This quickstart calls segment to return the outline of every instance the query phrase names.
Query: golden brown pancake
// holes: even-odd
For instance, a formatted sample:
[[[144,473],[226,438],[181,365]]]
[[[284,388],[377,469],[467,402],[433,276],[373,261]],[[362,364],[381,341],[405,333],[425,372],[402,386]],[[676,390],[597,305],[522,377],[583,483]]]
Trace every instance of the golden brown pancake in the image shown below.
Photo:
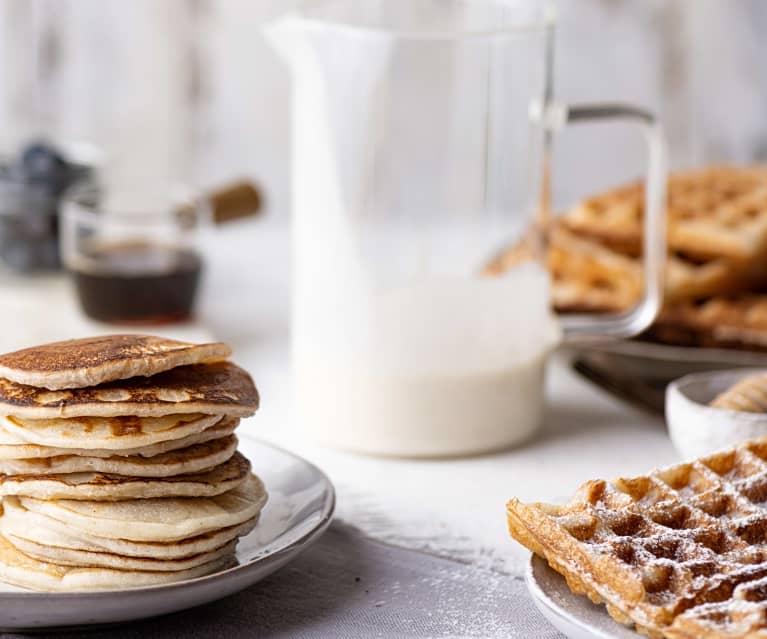
[[[258,392],[249,374],[231,362],[218,362],[210,364],[199,364],[179,367],[148,377],[138,377],[106,383],[94,387],[52,391],[18,383],[0,377],[0,414],[32,418],[73,417],[86,416],[101,417],[124,416],[159,416],[177,413],[223,414],[241,417],[250,416],[257,410],[259,403]]]
[[[92,552],[68,549],[58,546],[59,537],[54,531],[43,531],[44,543],[37,543],[9,533],[3,533],[4,538],[18,550],[31,558],[57,565],[78,568],[100,567],[126,571],[132,570],[169,572],[190,569],[224,557],[233,555],[237,541],[233,540],[211,551],[180,559],[158,559],[146,557],[127,557],[117,554],[105,552]]]
[[[159,559],[180,559],[216,549],[225,544],[252,531],[259,519],[259,514],[241,523],[207,532],[199,535],[173,541],[135,541],[102,537],[77,529],[73,529],[64,522],[24,508],[17,498],[11,497],[4,500],[2,517],[0,515],[0,534],[9,534],[38,543],[45,543],[45,539],[53,532],[57,534],[57,547],[94,552],[106,552],[131,557],[143,557]]]
[[[0,460],[0,475],[46,475],[70,473],[102,473],[136,477],[169,477],[183,474],[203,472],[225,462],[235,454],[238,439],[233,435],[224,437],[159,454],[152,457],[115,455],[108,457],[94,457],[77,454],[64,455],[44,458]]]
[[[95,535],[112,539],[145,542],[170,542],[194,537],[240,524],[258,515],[268,499],[263,482],[256,476],[251,474],[242,484],[235,489],[213,497],[132,499],[117,501],[71,500],[51,500],[22,497],[11,497],[4,499],[4,503],[18,504],[25,509],[57,520],[66,525],[72,534]]]
[[[225,418],[218,415],[208,415],[198,413],[153,417],[134,417],[130,416],[110,417],[88,417],[33,419],[18,416],[0,416],[0,442],[7,440],[7,433],[29,443],[46,446],[88,449],[112,449],[117,454],[125,454],[121,451],[151,445],[164,441],[183,438],[189,435],[203,431]]]
[[[228,460],[205,472],[165,477],[141,477],[125,476],[103,473],[70,473],[43,475],[0,475],[0,496],[16,495],[44,500],[87,500],[100,501],[143,500],[157,498],[186,497],[213,497],[232,490],[245,483],[250,475],[250,462],[238,451]]]
[[[105,568],[69,567],[35,559],[19,551],[6,539],[0,534],[0,580],[33,590],[66,592],[83,591],[118,590],[133,587],[156,585],[195,578],[221,570],[233,563],[233,558],[228,555],[193,568],[169,572],[136,570],[120,570]]]
[[[93,386],[106,382],[140,376],[150,376],[179,366],[220,361],[232,355],[230,347],[222,343],[193,344],[154,336],[125,334],[94,337],[56,342],[17,351],[0,356],[0,377],[4,377],[17,383],[55,390]]]
[[[99,448],[95,449],[78,447],[61,447],[33,444],[2,428],[2,421],[0,418],[0,464],[5,460],[29,460],[74,455],[82,455],[88,457],[111,457],[118,454],[114,449]],[[162,441],[152,444],[120,449],[119,455],[150,458],[156,455],[221,438],[227,437],[233,433],[239,424],[239,418],[225,418],[199,433],[195,433],[176,439]]]

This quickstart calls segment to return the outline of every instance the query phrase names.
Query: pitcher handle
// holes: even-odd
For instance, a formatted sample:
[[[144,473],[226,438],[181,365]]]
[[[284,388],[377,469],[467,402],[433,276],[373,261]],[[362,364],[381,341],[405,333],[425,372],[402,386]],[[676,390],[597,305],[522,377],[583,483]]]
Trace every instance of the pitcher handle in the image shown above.
[[[645,135],[648,151],[648,158],[644,196],[643,249],[644,293],[638,304],[628,312],[604,316],[584,315],[568,315],[560,318],[564,334],[564,340],[569,343],[633,336],[645,330],[654,320],[662,304],[666,250],[666,191],[667,157],[665,140],[660,123],[653,113],[631,105],[602,103],[595,104],[569,105],[550,103],[544,110],[543,125],[548,130],[556,130],[568,124],[596,120],[622,119],[634,121],[640,125]]]

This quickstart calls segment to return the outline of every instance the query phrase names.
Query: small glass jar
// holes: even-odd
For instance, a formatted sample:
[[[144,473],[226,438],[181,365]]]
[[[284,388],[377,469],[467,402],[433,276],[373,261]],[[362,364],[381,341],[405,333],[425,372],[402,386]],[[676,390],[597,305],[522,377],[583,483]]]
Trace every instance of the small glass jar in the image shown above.
[[[198,244],[199,229],[211,216],[209,203],[185,188],[178,187],[159,193],[155,191],[115,192],[99,199],[91,188],[78,188],[69,193],[62,205],[61,251],[64,264],[72,274],[80,303],[85,314],[94,319],[112,323],[158,324],[184,321],[191,318],[199,286],[203,263]]]
[[[5,267],[17,272],[27,272],[59,269],[61,265],[59,247],[59,208],[63,193],[76,184],[87,184],[95,195],[99,153],[96,149],[85,145],[69,148],[64,156],[49,144],[31,143],[25,147],[18,157],[6,156],[0,160],[0,259]]]

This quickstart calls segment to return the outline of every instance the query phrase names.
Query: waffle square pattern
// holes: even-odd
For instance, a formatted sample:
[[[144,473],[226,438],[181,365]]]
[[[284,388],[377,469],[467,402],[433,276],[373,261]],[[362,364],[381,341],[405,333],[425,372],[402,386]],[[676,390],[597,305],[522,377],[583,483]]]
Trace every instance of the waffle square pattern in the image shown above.
[[[631,626],[652,638],[690,639],[767,637],[767,438],[761,438],[722,452],[637,477],[587,481],[566,506],[537,503],[525,504],[514,498],[507,504],[508,528],[515,539],[543,558],[565,577],[571,590],[605,606],[613,619]]]
[[[723,257],[738,260],[750,259],[763,254],[767,246],[767,171],[764,167],[723,167],[671,174],[668,184],[668,242],[670,250],[681,252],[698,260]],[[595,239],[623,253],[639,256],[641,248],[644,188],[640,181],[585,200],[564,215],[564,222],[573,232]]]

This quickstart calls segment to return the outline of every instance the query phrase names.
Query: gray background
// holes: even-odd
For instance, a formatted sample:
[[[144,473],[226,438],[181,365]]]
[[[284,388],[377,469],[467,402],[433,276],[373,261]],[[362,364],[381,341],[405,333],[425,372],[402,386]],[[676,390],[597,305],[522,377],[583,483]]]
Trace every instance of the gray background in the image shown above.
[[[0,0],[0,148],[8,148],[28,134],[43,131],[63,140],[88,139],[109,149],[109,166],[117,179],[138,179],[146,176],[180,178],[204,185],[244,172],[258,178],[269,192],[273,219],[285,218],[288,202],[288,120],[289,80],[287,71],[258,33],[262,22],[301,3],[297,0],[77,0]],[[638,102],[660,111],[669,132],[674,166],[684,166],[710,162],[765,160],[767,156],[767,40],[760,36],[767,28],[767,3],[751,0],[557,0],[560,20],[556,82],[559,97],[576,100],[619,99]],[[582,194],[639,174],[643,161],[643,147],[634,129],[620,124],[583,127],[561,134],[556,144],[555,185],[557,203],[562,206]]]

